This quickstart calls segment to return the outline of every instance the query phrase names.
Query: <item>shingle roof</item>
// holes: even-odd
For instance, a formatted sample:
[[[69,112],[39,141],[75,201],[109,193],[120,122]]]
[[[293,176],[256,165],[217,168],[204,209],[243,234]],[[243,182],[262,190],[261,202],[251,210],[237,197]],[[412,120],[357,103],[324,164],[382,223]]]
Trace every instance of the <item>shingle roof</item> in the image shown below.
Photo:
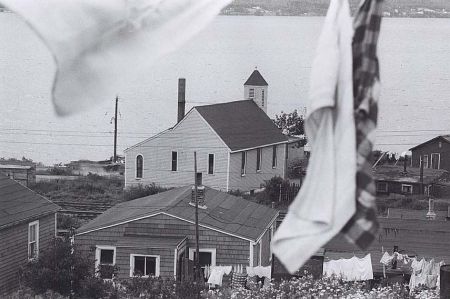
[[[244,85],[261,86],[268,86],[268,84],[262,76],[258,70],[254,70],[253,72],[244,84]]]
[[[216,229],[251,240],[256,240],[264,231],[278,213],[276,210],[220,191],[205,187],[205,201],[206,209],[199,209],[199,224]],[[189,204],[191,197],[191,186],[185,186],[157,194],[137,199],[119,204],[109,209],[95,219],[78,229],[78,234],[84,233],[110,226],[133,221],[163,212],[193,222],[195,221],[195,208]]]
[[[250,100],[237,101],[218,104],[194,107],[232,151],[257,147],[277,143],[285,142],[289,139],[284,135],[281,132],[263,110],[258,107],[257,104]]]
[[[26,187],[0,173],[0,229],[18,222],[24,221],[38,216],[55,212],[61,208],[55,204]]]
[[[408,150],[413,150],[417,148],[421,147],[427,144],[435,141],[439,139],[444,141],[448,143],[450,143],[450,135],[440,135],[422,143],[411,148]]]

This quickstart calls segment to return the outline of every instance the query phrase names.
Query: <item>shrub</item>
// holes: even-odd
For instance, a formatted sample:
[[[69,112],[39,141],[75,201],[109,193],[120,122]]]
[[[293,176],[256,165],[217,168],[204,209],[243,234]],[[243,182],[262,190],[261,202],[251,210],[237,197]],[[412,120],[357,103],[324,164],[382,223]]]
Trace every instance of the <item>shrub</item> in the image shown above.
[[[169,189],[167,188],[161,187],[155,184],[156,183],[151,183],[150,185],[146,185],[144,186],[141,184],[127,188],[124,192],[124,200],[127,201],[155,194],[166,191]]]
[[[87,298],[101,298],[106,292],[106,287],[101,281],[95,277],[92,268],[92,260],[87,256],[82,254],[76,247],[72,247],[69,239],[63,240],[57,238],[47,250],[41,251],[38,259],[28,262],[20,271],[22,283],[34,292],[38,294],[43,294],[49,290],[53,291],[65,296],[69,296],[72,290],[77,294],[84,296],[88,294]]]

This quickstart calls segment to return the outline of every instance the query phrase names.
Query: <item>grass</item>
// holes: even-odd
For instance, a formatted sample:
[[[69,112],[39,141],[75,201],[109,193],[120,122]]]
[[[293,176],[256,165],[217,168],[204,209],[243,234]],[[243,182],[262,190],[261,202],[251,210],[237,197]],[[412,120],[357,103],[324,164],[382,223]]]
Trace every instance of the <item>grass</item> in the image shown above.
[[[89,203],[112,205],[122,202],[158,193],[167,190],[167,188],[163,188],[153,184],[146,186],[138,185],[140,186],[124,189],[124,181],[123,177],[105,177],[94,174],[90,174],[86,176],[81,176],[74,180],[55,180],[38,182],[29,188],[53,201]]]

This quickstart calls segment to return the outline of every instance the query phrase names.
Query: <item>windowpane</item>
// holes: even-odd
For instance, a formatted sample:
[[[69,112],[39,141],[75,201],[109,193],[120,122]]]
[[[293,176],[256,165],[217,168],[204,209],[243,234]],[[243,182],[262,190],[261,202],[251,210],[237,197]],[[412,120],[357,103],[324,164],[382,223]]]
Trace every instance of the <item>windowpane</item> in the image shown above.
[[[114,250],[105,249],[101,249],[100,254],[100,264],[108,264],[113,265],[114,261]]]
[[[260,148],[258,148],[257,151],[257,163],[256,168],[257,170],[261,170],[261,166],[262,152]]]
[[[249,98],[252,99],[254,98],[254,89],[249,89]]]
[[[146,274],[144,275],[151,276],[155,276],[156,274],[156,258],[154,257],[145,257],[146,263]]]
[[[171,166],[172,171],[177,171],[177,153],[178,152],[174,151],[172,153],[172,166],[171,164],[172,168]]]
[[[33,225],[29,226],[29,242],[35,242],[36,240],[36,225]]]
[[[246,173],[246,152],[242,152],[241,159],[241,175],[242,175]]]
[[[33,242],[29,244],[29,252],[28,254],[29,258],[35,258],[37,256],[36,247],[36,242]]]
[[[213,264],[212,263],[212,253],[210,252],[204,252],[200,251],[199,255],[200,257],[199,262],[200,266],[204,267],[204,266]],[[196,253],[194,250],[194,262],[196,258]]]
[[[213,174],[214,172],[214,154],[209,154],[208,157],[208,174]]]
[[[140,276],[144,276],[145,274],[145,257],[139,256],[135,256],[134,259],[134,275]]]
[[[138,155],[136,158],[136,177],[138,178],[142,178],[143,174],[143,159],[142,155]]]
[[[274,169],[277,165],[277,146],[275,145],[274,144],[273,149],[272,165],[272,166]]]

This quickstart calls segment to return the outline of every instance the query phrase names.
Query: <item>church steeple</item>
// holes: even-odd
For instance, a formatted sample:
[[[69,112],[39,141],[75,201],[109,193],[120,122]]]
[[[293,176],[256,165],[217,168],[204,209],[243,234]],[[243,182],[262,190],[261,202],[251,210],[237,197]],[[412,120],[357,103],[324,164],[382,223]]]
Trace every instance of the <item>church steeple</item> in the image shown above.
[[[252,100],[267,114],[267,106],[268,88],[268,84],[263,77],[259,71],[256,68],[244,84],[244,98],[248,100]]]

